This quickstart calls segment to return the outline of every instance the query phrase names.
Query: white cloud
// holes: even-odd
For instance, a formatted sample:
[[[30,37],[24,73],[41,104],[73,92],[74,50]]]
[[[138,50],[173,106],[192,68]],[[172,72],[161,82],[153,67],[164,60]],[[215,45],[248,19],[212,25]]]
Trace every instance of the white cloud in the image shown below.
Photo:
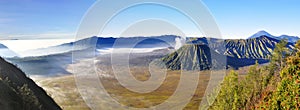
[[[0,41],[0,43],[5,45],[6,46],[10,49],[19,54],[25,51],[34,49],[43,48],[47,48],[47,47],[59,45],[65,43],[73,42],[75,40],[71,39],[46,39],[42,40],[4,40]]]

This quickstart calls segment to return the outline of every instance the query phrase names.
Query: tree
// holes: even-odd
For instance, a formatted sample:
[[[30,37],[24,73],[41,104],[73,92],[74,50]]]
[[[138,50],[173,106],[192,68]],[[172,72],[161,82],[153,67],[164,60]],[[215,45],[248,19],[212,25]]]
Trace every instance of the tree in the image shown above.
[[[296,43],[294,51],[297,53],[292,56],[287,57],[286,65],[285,66],[280,72],[280,77],[281,79],[278,84],[275,90],[268,95],[267,97],[263,98],[262,103],[260,103],[260,108],[267,109],[277,109],[277,110],[281,109],[285,109],[290,110],[290,109],[297,110],[300,108],[300,62],[300,42]]]
[[[277,67],[277,70],[283,67],[284,65],[284,63],[286,55],[290,54],[289,53],[289,51],[287,47],[286,46],[288,42],[284,40],[281,40],[280,42],[276,44],[275,48],[272,54],[271,61],[271,65]]]
[[[240,109],[250,109],[255,106],[257,100],[260,98],[262,89],[263,88],[262,83],[263,78],[261,73],[262,73],[260,68],[258,68],[258,63],[256,63],[256,65],[250,67],[248,72],[246,76],[245,77],[240,79],[240,82],[238,79],[238,75],[236,72],[232,71],[226,76],[222,84],[221,83],[221,88],[219,93],[214,103],[210,108],[215,109],[226,109],[224,110],[231,109],[235,110]]]
[[[267,86],[270,82],[272,79],[275,80],[274,77],[274,75],[278,75],[275,77],[279,77],[278,74],[275,74],[276,72],[278,73],[279,70],[283,68],[286,62],[286,59],[287,55],[290,55],[289,49],[286,46],[288,42],[284,40],[281,40],[280,42],[276,44],[276,46],[273,51],[270,61],[270,64],[266,67],[268,72],[264,75],[263,82],[263,86]],[[275,81],[271,82],[271,83],[275,83],[277,81]]]
[[[267,109],[276,110],[285,109],[290,110],[288,109],[298,110],[300,107],[300,40],[295,46],[293,54],[290,54],[288,48],[286,48],[287,42],[285,41],[280,41],[276,46],[272,55],[271,62],[268,66],[258,68],[258,64],[250,67],[248,72],[246,76],[238,80],[238,75],[236,72],[232,71],[226,76],[223,82],[219,93],[214,103],[210,108],[213,109],[229,109],[233,110],[240,109],[256,109],[253,107],[257,107],[259,109]]]
[[[258,68],[258,63],[254,64],[256,65],[250,67],[248,72],[244,79],[240,82],[240,86],[239,87],[241,90],[241,96],[242,106],[246,108],[250,108],[254,106],[255,105],[255,101],[259,98],[262,90],[262,79],[263,81],[262,73],[260,68]]]
[[[239,95],[240,91],[239,93],[238,83],[239,85],[238,79],[238,75],[235,71],[231,71],[225,78],[221,85],[221,88],[219,93],[214,103],[210,108],[211,109],[220,110],[222,109],[227,110],[232,109],[236,110],[241,107],[239,106],[241,105],[239,99],[240,99]]]

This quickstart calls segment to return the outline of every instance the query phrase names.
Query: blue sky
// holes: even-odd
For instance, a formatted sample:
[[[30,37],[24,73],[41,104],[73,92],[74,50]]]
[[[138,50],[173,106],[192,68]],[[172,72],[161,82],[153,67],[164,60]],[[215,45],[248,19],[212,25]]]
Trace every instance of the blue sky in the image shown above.
[[[211,12],[214,16],[224,36],[231,36],[234,38],[244,38],[249,36],[260,30],[265,30],[272,34],[277,35],[285,34],[297,36],[300,36],[300,30],[299,32],[300,26],[300,6],[299,8],[300,0],[221,0],[203,0]]]
[[[0,39],[16,39],[14,38],[23,39],[65,39],[74,37],[74,36],[82,18],[95,1],[96,0],[0,0]],[[300,36],[300,21],[299,23],[300,15],[300,0],[202,0],[211,12],[220,28],[222,33],[225,38],[246,38],[261,30],[265,30],[275,35],[287,34],[289,35]],[[191,35],[195,35],[196,31],[185,19],[178,14],[167,9],[154,9],[148,6],[150,8],[141,7],[136,10],[128,10],[126,16],[119,15],[119,18],[130,21],[135,19],[128,20],[133,17],[128,15],[137,15],[144,18],[148,17],[152,14],[145,14],[145,12],[159,12],[151,15],[161,17],[166,13],[171,13],[170,16],[174,16],[175,20],[170,22],[179,22],[178,25],[183,25],[180,27],[186,27],[185,30],[189,30]],[[122,27],[120,23],[112,23],[111,26],[112,31],[107,31],[110,33],[117,31],[118,27]],[[120,19],[115,21],[122,22]]]
[[[17,37],[21,39],[24,38],[29,38],[27,39],[34,38],[57,38],[68,37],[74,34],[83,16],[88,9],[96,0],[0,0],[0,37],[13,38]]]

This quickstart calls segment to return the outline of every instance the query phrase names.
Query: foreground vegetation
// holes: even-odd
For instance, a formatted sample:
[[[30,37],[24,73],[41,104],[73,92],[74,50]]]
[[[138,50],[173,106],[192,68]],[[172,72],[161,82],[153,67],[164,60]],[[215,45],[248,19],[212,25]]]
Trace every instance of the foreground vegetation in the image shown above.
[[[241,78],[238,77],[238,73],[232,70],[226,77],[223,82],[219,93],[215,101],[211,107],[210,105],[210,109],[222,110],[226,110],[251,109],[272,109],[278,110],[282,109],[291,110],[298,110],[300,107],[300,98],[299,100],[300,92],[300,41],[295,45],[295,49],[291,52],[287,49],[285,45],[288,44],[284,40],[277,44],[272,55],[270,64],[262,67],[258,67],[258,63],[250,68],[247,75]]]

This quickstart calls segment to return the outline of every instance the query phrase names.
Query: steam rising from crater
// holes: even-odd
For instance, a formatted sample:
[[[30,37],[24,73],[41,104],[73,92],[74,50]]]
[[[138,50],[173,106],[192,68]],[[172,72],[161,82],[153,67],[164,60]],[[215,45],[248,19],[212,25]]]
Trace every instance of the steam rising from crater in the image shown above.
[[[174,40],[176,41],[175,48],[177,50],[182,47],[185,43],[185,39],[181,37],[178,37]]]

